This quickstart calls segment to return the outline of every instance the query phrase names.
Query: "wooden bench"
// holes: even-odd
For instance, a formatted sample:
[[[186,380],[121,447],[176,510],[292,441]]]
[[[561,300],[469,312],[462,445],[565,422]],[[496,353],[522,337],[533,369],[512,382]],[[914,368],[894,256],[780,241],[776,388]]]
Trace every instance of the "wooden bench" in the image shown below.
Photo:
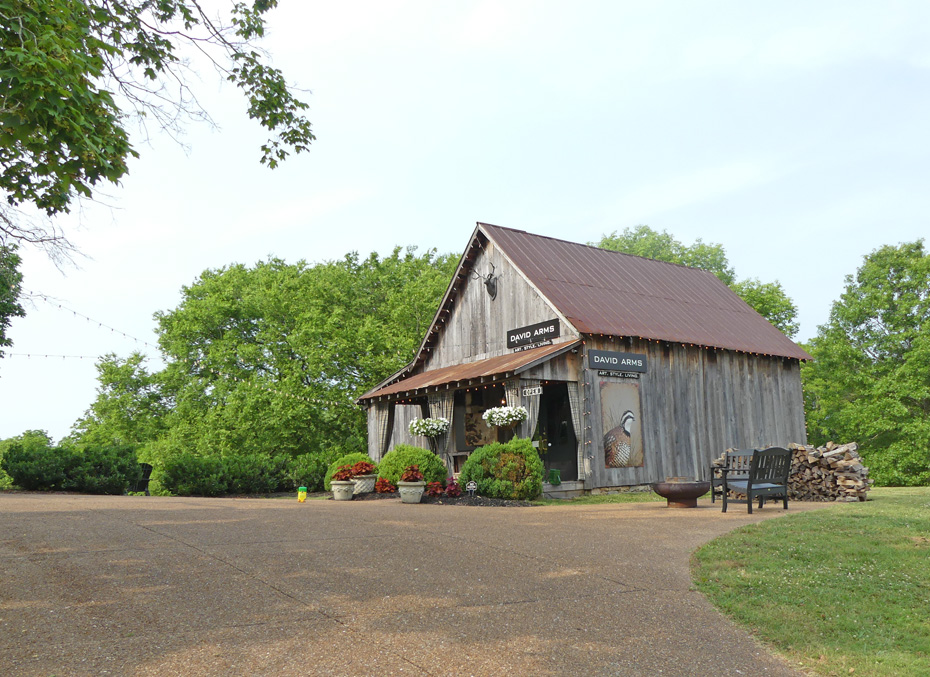
[[[788,508],[788,483],[792,454],[789,450],[777,446],[762,450],[753,450],[748,474],[745,479],[729,478],[729,471],[722,472],[722,513],[727,511],[728,495],[730,491],[745,495],[749,514],[752,514],[752,501],[758,497],[760,510],[766,498],[782,498],[784,510]]]
[[[746,449],[742,450],[730,450],[726,452],[725,466],[710,465],[711,497],[712,503],[716,501],[716,497],[723,495],[723,488],[725,476],[735,480],[743,480],[748,479],[750,465],[754,449]]]

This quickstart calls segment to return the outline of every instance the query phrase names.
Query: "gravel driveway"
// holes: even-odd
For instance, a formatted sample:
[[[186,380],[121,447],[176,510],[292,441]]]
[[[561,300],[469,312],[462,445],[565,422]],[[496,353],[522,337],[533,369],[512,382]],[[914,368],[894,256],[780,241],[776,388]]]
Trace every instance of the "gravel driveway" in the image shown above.
[[[357,502],[85,496],[65,494],[0,493],[0,673],[15,675],[395,675],[798,675],[719,614],[689,585],[688,557],[696,546],[741,525],[786,514],[771,504],[749,516],[742,505],[724,515],[707,501],[693,510],[670,510],[662,503],[565,507],[489,508],[401,504],[398,500]],[[788,514],[820,506],[792,503]]]

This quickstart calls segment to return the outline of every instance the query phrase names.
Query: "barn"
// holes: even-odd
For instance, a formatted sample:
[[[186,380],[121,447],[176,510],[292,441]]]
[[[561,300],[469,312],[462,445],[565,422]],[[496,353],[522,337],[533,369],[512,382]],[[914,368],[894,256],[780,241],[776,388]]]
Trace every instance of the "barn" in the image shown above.
[[[414,361],[357,400],[368,412],[368,453],[377,460],[397,444],[431,445],[455,473],[474,448],[515,435],[533,438],[547,470],[558,470],[561,496],[647,485],[672,476],[706,478],[708,464],[728,447],[744,448],[807,442],[799,362],[812,358],[709,272],[478,222]],[[485,409],[502,405],[525,406],[530,416],[514,430],[488,427],[481,417]],[[451,420],[449,432],[437,438],[414,437],[407,431],[410,420],[430,416]]]

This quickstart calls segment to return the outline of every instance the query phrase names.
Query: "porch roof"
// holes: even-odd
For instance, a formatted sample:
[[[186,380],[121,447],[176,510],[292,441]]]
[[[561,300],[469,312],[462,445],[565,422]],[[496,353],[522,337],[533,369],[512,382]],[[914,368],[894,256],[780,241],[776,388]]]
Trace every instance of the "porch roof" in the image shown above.
[[[464,388],[476,380],[485,383],[506,379],[524,372],[542,363],[577,347],[581,344],[580,339],[526,350],[468,363],[449,366],[419,373],[370,391],[359,398],[359,403],[401,393],[423,395],[431,388],[435,390],[452,383],[461,383]]]

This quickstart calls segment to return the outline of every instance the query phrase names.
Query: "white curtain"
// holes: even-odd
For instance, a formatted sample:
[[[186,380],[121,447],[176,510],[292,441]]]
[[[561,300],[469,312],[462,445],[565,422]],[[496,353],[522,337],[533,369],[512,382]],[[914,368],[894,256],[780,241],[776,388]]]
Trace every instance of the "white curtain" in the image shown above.
[[[387,453],[389,449],[393,431],[394,410],[395,404],[389,401],[376,402],[376,407],[378,419],[378,431],[379,453],[379,460]]]
[[[535,395],[522,398],[522,404],[527,410],[528,414],[527,418],[521,425],[519,431],[521,437],[531,438],[536,429],[540,408],[541,395]],[[523,388],[539,386],[541,382],[539,379],[522,379],[519,383],[520,387]]]
[[[520,379],[512,379],[505,382],[505,397],[507,402],[507,406],[516,407],[521,405],[521,398],[520,389],[521,383]]]
[[[433,418],[444,418],[450,422],[450,427],[446,433],[431,439],[431,449],[443,459],[451,470],[451,458],[450,441],[454,434],[452,425],[454,398],[454,391],[447,390],[428,395],[429,416]]]
[[[572,421],[574,426],[578,451],[578,480],[584,480],[586,475],[585,468],[586,468],[583,457],[584,442],[583,415],[581,403],[581,394],[580,389],[584,386],[583,382],[568,382],[567,387],[572,418]]]

